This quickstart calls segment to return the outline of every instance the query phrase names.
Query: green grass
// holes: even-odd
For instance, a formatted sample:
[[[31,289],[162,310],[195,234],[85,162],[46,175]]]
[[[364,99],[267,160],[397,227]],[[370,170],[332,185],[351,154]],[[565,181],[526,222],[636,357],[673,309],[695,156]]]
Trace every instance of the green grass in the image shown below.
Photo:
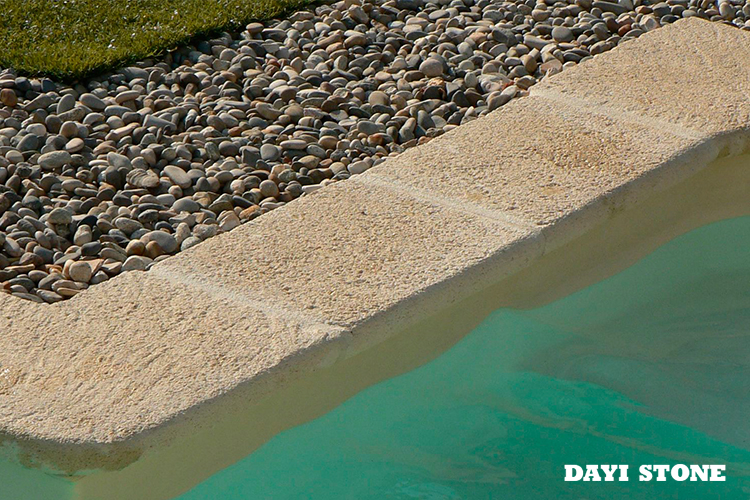
[[[45,75],[66,80],[81,78],[141,59],[159,54],[199,36],[208,35],[219,30],[240,27],[252,20],[268,19],[296,7],[307,4],[309,0],[0,0],[0,67],[11,67],[23,74]]]

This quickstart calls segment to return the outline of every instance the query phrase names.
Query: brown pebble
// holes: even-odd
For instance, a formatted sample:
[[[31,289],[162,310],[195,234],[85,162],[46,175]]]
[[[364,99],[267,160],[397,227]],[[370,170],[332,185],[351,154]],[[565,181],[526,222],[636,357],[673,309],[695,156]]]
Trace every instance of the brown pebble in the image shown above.
[[[64,298],[69,298],[74,296],[78,294],[81,290],[74,289],[62,287],[59,287],[56,292],[61,296]]]
[[[138,240],[131,240],[128,244],[126,248],[126,252],[128,256],[135,255],[141,255],[145,252],[146,246],[142,241]]]
[[[242,211],[239,215],[241,219],[248,219],[254,216],[254,214],[260,210],[260,208],[257,204],[247,208],[243,210]]]
[[[15,107],[18,101],[16,93],[11,89],[2,89],[0,92],[0,101],[3,105],[11,107]]]
[[[151,241],[146,244],[144,254],[147,257],[154,259],[164,253],[163,249],[159,246],[157,242]]]

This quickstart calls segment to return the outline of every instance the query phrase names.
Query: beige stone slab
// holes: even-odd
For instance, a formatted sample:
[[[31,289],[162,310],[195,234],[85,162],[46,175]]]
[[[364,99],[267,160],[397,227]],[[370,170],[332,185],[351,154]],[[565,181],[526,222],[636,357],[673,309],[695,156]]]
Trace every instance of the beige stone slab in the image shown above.
[[[378,186],[364,185],[354,178],[344,183],[335,184],[268,214],[219,238],[212,239],[154,267],[151,272],[185,276],[185,280],[210,282],[223,290],[246,294],[254,300],[266,302],[287,310],[303,311],[323,322],[349,327],[462,272],[515,243],[535,236],[532,228],[512,225],[487,215],[460,210],[460,205],[450,206],[416,198],[407,193]]]
[[[50,306],[32,305],[5,294],[1,295],[0,338],[0,426],[5,432],[41,439],[65,442],[112,442],[152,427],[196,404],[214,397],[278,364],[283,360],[340,334],[340,329],[305,320],[304,315],[281,315],[248,302],[243,292],[195,287],[172,283],[152,273],[131,272],[98,286],[96,293],[84,293],[66,302]]]
[[[676,130],[681,127],[709,135],[747,129],[750,119],[750,72],[747,65],[750,60],[750,33],[736,28],[695,18],[688,18],[645,34],[636,40],[624,43],[613,50],[595,57],[542,82],[532,88],[532,95],[556,95],[563,98],[580,100],[587,105],[603,106],[612,112],[631,113],[635,118],[667,130]]]
[[[585,107],[536,97],[513,100],[501,110],[473,121],[431,141],[422,147],[411,149],[365,173],[362,179],[383,181],[429,193],[433,196],[465,201],[542,227],[579,210],[587,204],[621,186],[648,173],[702,141],[698,134],[678,135],[639,123],[631,122],[603,114],[587,112]]]

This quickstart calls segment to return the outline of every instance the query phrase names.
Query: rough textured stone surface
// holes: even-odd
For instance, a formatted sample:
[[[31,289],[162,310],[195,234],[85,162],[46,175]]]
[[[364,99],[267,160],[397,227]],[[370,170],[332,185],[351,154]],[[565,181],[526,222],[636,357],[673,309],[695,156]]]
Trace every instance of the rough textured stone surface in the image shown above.
[[[210,280],[224,291],[246,291],[248,276],[252,276],[254,295],[275,304],[282,304],[289,309],[302,311],[319,319],[348,327],[471,266],[515,241],[531,236],[532,229],[506,225],[503,221],[416,199],[403,192],[362,184],[353,179],[345,183],[333,185],[299,201],[296,207],[274,211],[220,238],[214,238],[187,252],[154,267],[152,272],[191,275],[202,281]],[[336,223],[329,222],[331,213],[336,213]]]
[[[655,168],[678,152],[699,142],[699,136],[679,136],[663,130],[601,114],[590,113],[577,106],[553,101],[538,97],[530,97],[507,103],[507,111],[492,114],[463,126],[418,148],[407,151],[386,163],[367,172],[363,177],[390,181],[401,186],[417,188],[431,196],[457,199],[489,209],[498,210],[540,226],[548,224],[582,207],[597,197]]]
[[[614,112],[627,113],[662,129],[673,130],[678,126],[708,134],[714,134],[747,128],[750,111],[750,73],[747,69],[747,62],[750,58],[750,34],[731,27],[698,19],[688,18],[643,35],[638,42],[624,44],[616,50],[605,53],[540,84],[531,90],[532,95],[555,95],[561,98],[575,98],[584,102],[583,106],[602,106]],[[643,47],[652,47],[650,52],[644,51]]]
[[[117,279],[98,285],[99,293],[83,294],[68,302],[49,306],[32,303],[0,293],[0,364],[4,368],[0,381],[0,427],[6,432],[65,441],[108,442],[147,428],[195,404],[215,396],[238,383],[275,365],[288,355],[322,341],[337,332],[336,328],[305,320],[304,315],[279,314],[253,306],[246,295],[213,287],[186,286],[149,273],[125,273]],[[143,303],[159,304],[159,308],[141,307]]]

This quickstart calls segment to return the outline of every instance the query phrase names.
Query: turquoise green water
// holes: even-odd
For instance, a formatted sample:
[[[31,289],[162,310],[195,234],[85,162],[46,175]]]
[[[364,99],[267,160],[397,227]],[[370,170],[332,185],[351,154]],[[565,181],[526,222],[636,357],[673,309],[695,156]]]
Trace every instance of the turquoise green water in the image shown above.
[[[750,497],[750,285],[750,216],[711,224],[672,241],[622,273],[541,308],[526,311],[498,310],[444,355],[420,368],[365,390],[321,418],[278,435],[254,453],[182,495],[179,500],[326,499],[546,499],[746,499]],[[641,464],[727,464],[726,482],[640,482],[636,471]],[[564,482],[563,464],[630,464],[630,482]]]

